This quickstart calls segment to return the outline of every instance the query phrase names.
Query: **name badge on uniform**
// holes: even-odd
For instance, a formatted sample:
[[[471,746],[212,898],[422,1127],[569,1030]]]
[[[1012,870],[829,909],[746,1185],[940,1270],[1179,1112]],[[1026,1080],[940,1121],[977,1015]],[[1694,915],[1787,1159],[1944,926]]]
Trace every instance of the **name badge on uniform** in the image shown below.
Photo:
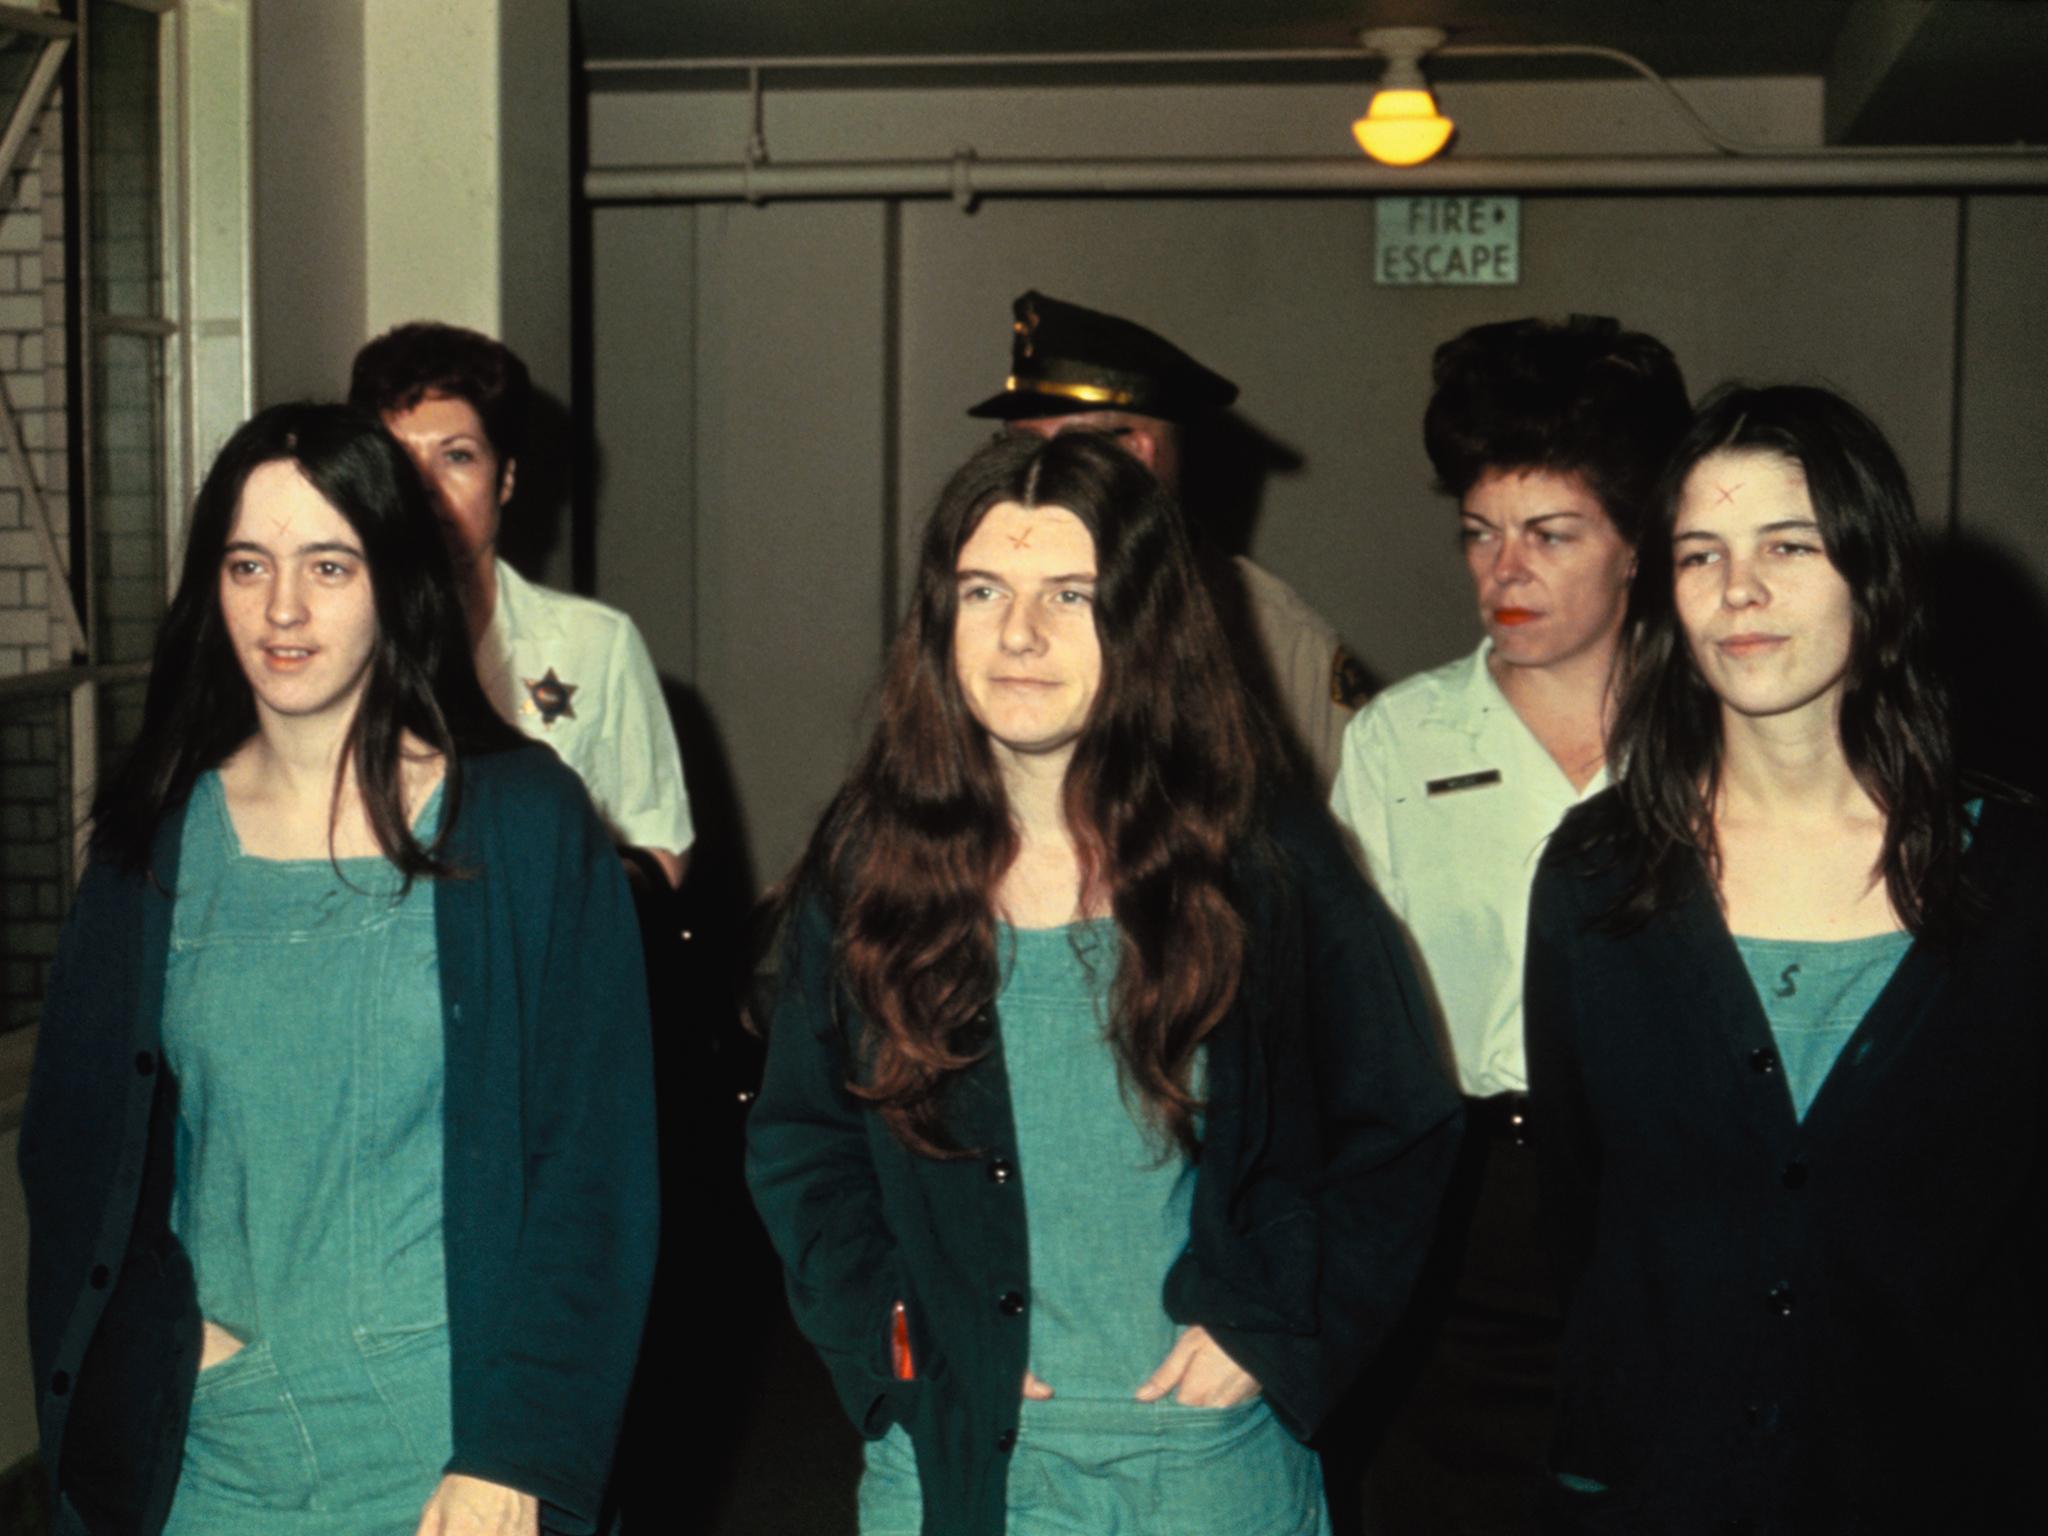
[[[1488,769],[1427,781],[1425,785],[1426,794],[1431,797],[1482,787],[1500,784],[1502,777],[1500,771],[1495,769]]]

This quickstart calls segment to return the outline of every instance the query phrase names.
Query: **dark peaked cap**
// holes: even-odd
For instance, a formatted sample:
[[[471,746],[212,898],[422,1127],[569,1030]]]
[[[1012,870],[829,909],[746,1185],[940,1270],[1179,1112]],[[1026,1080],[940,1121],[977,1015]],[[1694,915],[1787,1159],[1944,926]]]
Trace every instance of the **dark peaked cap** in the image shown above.
[[[970,416],[1011,420],[1117,410],[1183,422],[1229,406],[1238,396],[1237,386],[1199,363],[1150,330],[1129,321],[1029,291],[1015,299],[1011,370],[1003,391],[969,410]]]

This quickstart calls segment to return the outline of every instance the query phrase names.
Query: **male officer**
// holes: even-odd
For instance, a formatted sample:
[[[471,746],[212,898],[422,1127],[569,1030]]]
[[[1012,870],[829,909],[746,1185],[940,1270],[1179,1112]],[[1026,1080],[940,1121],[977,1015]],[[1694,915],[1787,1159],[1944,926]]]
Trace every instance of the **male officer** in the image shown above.
[[[694,833],[676,740],[648,649],[629,617],[593,600],[532,585],[496,555],[502,511],[514,492],[519,449],[531,398],[528,371],[511,349],[474,331],[429,321],[398,326],[364,346],[354,359],[349,403],[380,418],[414,460],[441,520],[476,652],[478,677],[500,713],[528,735],[548,743],[577,773],[636,873],[651,862],[669,887],[679,885]]]
[[[1153,332],[1133,322],[1030,291],[1014,300],[1011,369],[1000,392],[970,409],[968,415],[1003,420],[1011,430],[1052,436],[1069,429],[1111,434],[1176,496],[1181,486],[1182,430],[1229,407],[1238,388]],[[1282,581],[1241,554],[1224,559],[1212,548],[1202,548],[1211,591],[1238,653],[1246,684],[1282,733],[1290,755],[1326,795],[1336,772],[1343,729],[1366,692],[1362,671],[1346,652],[1335,630]]]

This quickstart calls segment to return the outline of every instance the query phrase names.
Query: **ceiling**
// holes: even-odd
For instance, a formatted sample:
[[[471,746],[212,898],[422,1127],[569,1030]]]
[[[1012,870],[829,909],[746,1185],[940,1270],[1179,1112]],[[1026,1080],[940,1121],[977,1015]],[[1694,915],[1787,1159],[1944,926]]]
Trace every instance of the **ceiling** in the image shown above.
[[[1992,0],[1229,0],[758,0],[575,0],[583,53],[594,80],[609,85],[660,83],[662,61],[703,60],[932,58],[988,55],[1344,49],[1368,26],[1423,25],[1444,28],[1453,44],[1574,43],[1620,48],[1669,76],[1820,75],[1828,80],[1830,137],[1840,142],[1938,144],[2048,142],[2048,4]],[[1615,67],[1585,60],[1503,61],[1451,57],[1431,64],[1437,78],[1615,76]],[[1161,64],[1161,76],[1272,78],[1354,65]],[[1101,77],[1102,71],[1080,66],[1071,75]]]

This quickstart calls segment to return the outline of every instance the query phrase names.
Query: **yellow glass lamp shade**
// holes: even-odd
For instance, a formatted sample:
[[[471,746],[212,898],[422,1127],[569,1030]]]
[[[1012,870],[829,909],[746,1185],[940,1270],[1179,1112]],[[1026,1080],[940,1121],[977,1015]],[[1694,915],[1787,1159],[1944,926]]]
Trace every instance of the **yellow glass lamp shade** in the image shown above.
[[[1444,148],[1454,129],[1452,121],[1438,114],[1432,93],[1426,89],[1384,88],[1375,93],[1366,115],[1352,123],[1353,133],[1362,151],[1379,163],[1408,167],[1429,160]]]

